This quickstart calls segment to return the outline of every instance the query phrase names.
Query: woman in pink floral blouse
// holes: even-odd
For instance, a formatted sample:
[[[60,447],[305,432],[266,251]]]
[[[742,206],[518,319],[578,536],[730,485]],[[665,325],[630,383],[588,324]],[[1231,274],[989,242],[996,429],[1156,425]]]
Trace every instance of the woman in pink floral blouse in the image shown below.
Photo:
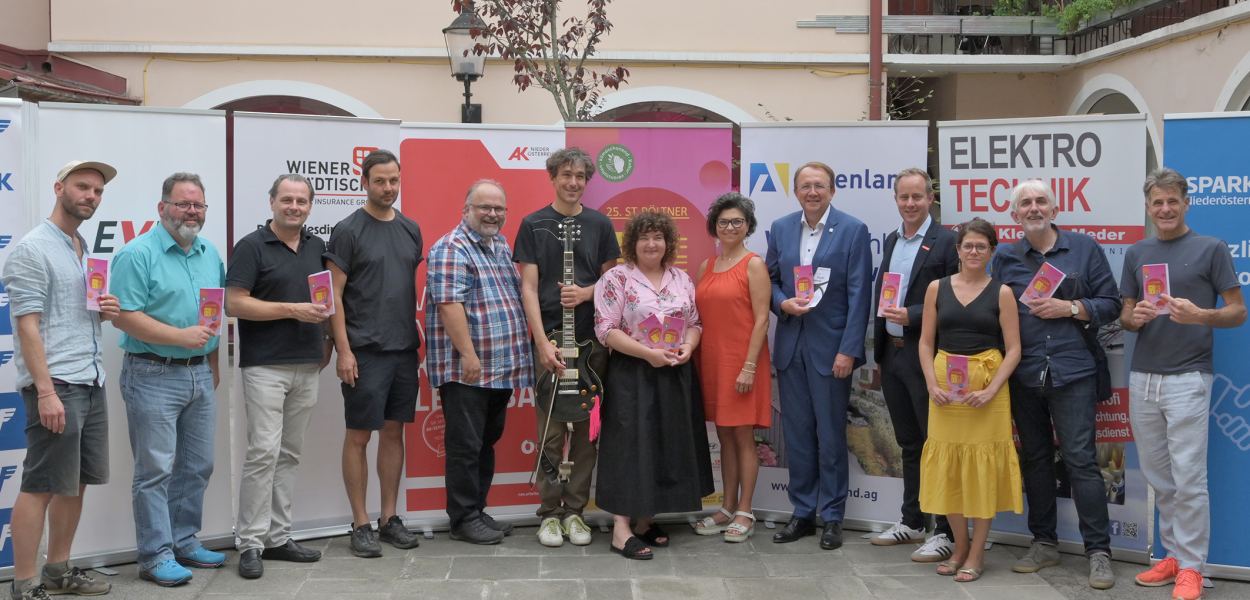
[[[615,516],[611,550],[631,559],[652,559],[651,546],[668,546],[668,535],[653,522],[655,514],[699,511],[702,507],[701,499],[714,491],[702,404],[690,359],[700,340],[701,326],[694,298],[695,286],[687,272],[672,266],[679,236],[671,219],[660,213],[641,213],[627,224],[621,250],[626,263],[612,268],[598,282],[595,293],[596,318],[595,329],[598,339],[612,351],[606,375],[599,451],[596,504]]]

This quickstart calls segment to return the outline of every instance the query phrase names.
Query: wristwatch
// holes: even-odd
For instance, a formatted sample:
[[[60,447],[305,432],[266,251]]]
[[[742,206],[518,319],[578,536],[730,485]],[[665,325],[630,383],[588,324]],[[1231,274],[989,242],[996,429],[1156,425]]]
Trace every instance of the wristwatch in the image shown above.
[[[1080,308],[1077,300],[1070,301],[1070,306],[1071,315],[1074,319],[1079,316]]]

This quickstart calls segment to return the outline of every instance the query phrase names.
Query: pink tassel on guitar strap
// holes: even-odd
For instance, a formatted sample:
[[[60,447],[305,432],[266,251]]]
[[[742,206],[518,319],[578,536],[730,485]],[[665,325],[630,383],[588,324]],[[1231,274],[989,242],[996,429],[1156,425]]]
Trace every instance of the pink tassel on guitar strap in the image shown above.
[[[590,412],[588,437],[590,441],[594,441],[598,438],[601,428],[600,405],[601,405],[600,396],[594,396],[594,405]]]

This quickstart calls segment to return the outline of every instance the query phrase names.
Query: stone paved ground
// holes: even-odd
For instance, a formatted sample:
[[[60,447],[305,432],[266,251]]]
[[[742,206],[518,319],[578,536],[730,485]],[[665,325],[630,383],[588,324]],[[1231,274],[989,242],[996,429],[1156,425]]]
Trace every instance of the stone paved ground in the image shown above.
[[[761,526],[749,544],[726,544],[718,537],[697,537],[686,526],[670,525],[674,545],[657,551],[652,561],[629,561],[608,552],[607,534],[597,534],[592,546],[549,549],[537,544],[534,527],[520,528],[498,546],[476,546],[450,540],[443,532],[406,553],[385,545],[382,559],[360,559],[350,556],[347,536],[305,542],[324,551],[323,561],[305,565],[268,561],[262,580],[242,580],[236,573],[237,555],[230,551],[227,566],[218,570],[196,570],[192,583],[168,590],[138,579],[135,564],[119,566],[113,578],[113,600],[195,599],[388,599],[433,598],[443,600],[474,599],[595,600],[642,599],[714,600],[759,599],[895,599],[1024,600],[1103,599],[1168,600],[1171,588],[1150,589],[1133,585],[1131,577],[1141,566],[1117,562],[1118,586],[1104,593],[1086,586],[1086,562],[1082,557],[1065,555],[1063,565],[1026,576],[1010,572],[1010,565],[1024,549],[997,544],[987,555],[987,571],[979,582],[964,584],[933,574],[933,565],[914,564],[907,558],[914,546],[882,548],[872,546],[856,532],[847,531],[847,544],[838,551],[820,551],[814,537],[789,544],[771,544],[772,531]],[[1250,598],[1250,584],[1219,580],[1206,597],[1212,600]]]

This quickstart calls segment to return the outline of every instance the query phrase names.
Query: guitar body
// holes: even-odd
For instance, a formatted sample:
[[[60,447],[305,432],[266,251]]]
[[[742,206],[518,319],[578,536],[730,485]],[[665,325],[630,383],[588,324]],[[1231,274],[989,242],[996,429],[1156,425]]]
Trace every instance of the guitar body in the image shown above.
[[[606,348],[590,340],[583,340],[575,344],[573,353],[562,347],[565,366],[562,376],[556,379],[548,373],[539,377],[534,387],[536,399],[540,406],[552,412],[553,420],[565,422],[579,422],[588,419],[596,397],[602,397],[603,383],[600,373],[606,370],[608,352]],[[554,330],[547,335],[553,344],[561,347],[562,333],[558,330]],[[548,407],[555,391],[554,407]]]

